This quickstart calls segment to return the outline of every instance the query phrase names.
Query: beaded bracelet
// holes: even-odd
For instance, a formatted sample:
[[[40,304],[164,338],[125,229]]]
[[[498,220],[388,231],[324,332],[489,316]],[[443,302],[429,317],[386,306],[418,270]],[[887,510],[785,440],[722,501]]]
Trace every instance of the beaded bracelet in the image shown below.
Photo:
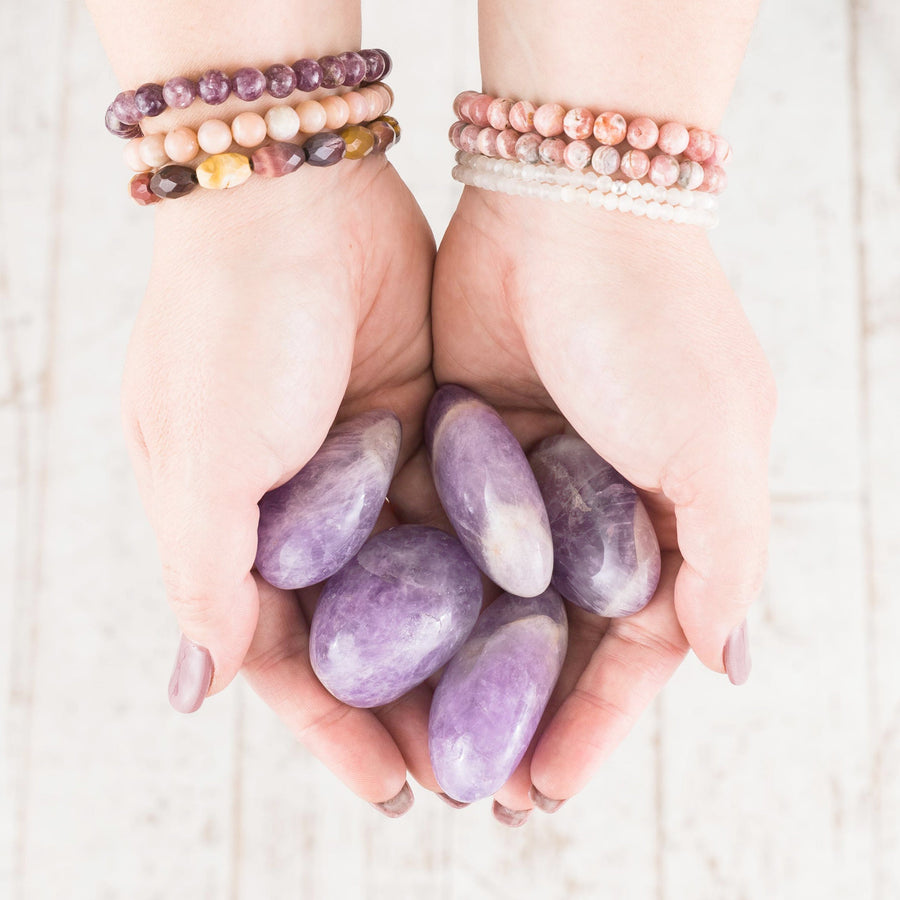
[[[145,83],[135,90],[121,91],[107,109],[104,124],[110,133],[126,139],[137,137],[141,134],[138,124],[142,118],[158,116],[167,108],[187,109],[197,98],[210,105],[220,105],[232,94],[245,101],[257,101],[265,92],[277,99],[285,99],[296,89],[307,93],[320,88],[354,87],[363,83],[377,82],[388,75],[392,67],[391,57],[384,50],[366,49],[325,56],[315,60],[306,58],[298,60],[290,66],[281,63],[270,66],[265,72],[252,67],[241,68],[231,76],[220,70],[210,69],[197,81],[181,76],[172,77],[163,84]]]
[[[467,185],[518,196],[534,197],[584,205],[682,224],[693,224],[711,228],[718,224],[718,201],[711,195],[642,183],[636,180],[617,180],[593,172],[575,173],[564,167],[530,164],[507,160],[497,160],[460,151],[457,155],[457,165],[452,172],[453,179]]]
[[[536,106],[528,101],[499,98],[467,90],[456,97],[453,104],[454,113],[464,122],[483,128],[489,126],[499,131],[509,128],[522,134],[534,132],[546,138],[566,136],[573,140],[586,140],[592,136],[600,145],[613,146],[626,142],[634,149],[644,151],[658,147],[661,152],[674,156],[682,154],[689,160],[719,165],[726,164],[731,157],[731,148],[726,140],[704,129],[690,128],[674,121],[658,126],[651,118],[640,116],[627,123],[622,113],[604,112],[596,115],[587,107],[576,107],[568,110],[560,104],[549,103]]]
[[[281,177],[297,170],[305,163],[317,167],[331,166],[345,159],[360,159],[373,153],[383,153],[399,141],[401,130],[394,117],[384,116],[375,121],[361,125],[347,125],[339,133],[323,132],[311,136],[302,144],[277,142],[260,147],[249,156],[238,153],[220,153],[211,155],[195,168],[183,165],[166,165],[153,173],[145,172],[134,175],[129,184],[130,195],[141,206],[151,205],[165,199],[175,199],[185,196],[198,187],[217,190],[235,187],[247,181],[253,173],[269,178]]]
[[[295,106],[276,106],[269,109],[264,116],[251,112],[239,113],[230,124],[220,119],[207,119],[196,131],[183,125],[171,131],[134,138],[126,145],[124,153],[126,163],[134,172],[144,172],[171,162],[183,164],[191,162],[202,152],[213,154],[226,152],[234,143],[248,149],[260,146],[267,137],[277,141],[290,141],[299,133],[309,135],[375,120],[387,113],[393,105],[394,93],[387,84],[377,83],[357,91],[324,97],[320,100],[306,100]]]

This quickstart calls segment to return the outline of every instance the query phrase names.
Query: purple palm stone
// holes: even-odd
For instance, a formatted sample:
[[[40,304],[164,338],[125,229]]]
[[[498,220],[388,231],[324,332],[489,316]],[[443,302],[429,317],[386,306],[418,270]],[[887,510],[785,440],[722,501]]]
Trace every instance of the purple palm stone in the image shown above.
[[[391,702],[425,680],[447,662],[467,638],[477,619],[482,600],[481,576],[456,538],[428,526],[403,525],[388,530],[369,539],[356,557],[328,581],[320,597],[312,621],[309,643],[311,664],[319,680],[338,700],[355,707],[367,708]]]
[[[534,734],[561,671],[567,648],[568,631],[564,604],[555,590],[551,588],[539,596],[525,599],[504,593],[481,614],[466,643],[445,669],[433,696],[428,729],[430,758],[435,775],[443,791],[456,800],[469,803],[492,795],[506,782],[523,757]]]
[[[660,552],[657,538],[645,508],[634,487],[579,437],[574,435],[558,435],[544,439],[529,456],[548,511],[554,546],[553,586],[568,600],[592,612],[609,617],[622,617],[634,614],[645,606],[656,589],[660,574]]]
[[[552,540],[546,510],[533,474],[522,449],[497,412],[474,393],[455,385],[446,385],[438,390],[431,402],[426,416],[425,433],[435,485],[442,504],[459,538],[478,566],[504,590],[522,597],[537,596],[549,586],[553,562]]]
[[[357,553],[371,532],[384,503],[399,451],[401,432],[399,420],[389,411],[377,410],[358,415],[334,427],[312,459],[289,481],[264,495],[259,504],[258,546],[255,565],[264,579],[278,588],[294,589],[318,583],[334,574]]]

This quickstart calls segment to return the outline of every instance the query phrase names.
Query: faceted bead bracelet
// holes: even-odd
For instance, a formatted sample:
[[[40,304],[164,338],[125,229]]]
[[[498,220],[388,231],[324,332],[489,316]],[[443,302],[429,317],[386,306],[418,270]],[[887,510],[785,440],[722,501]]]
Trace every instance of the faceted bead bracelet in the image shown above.
[[[143,172],[173,162],[182,164],[191,162],[202,152],[213,154],[224,153],[235,144],[247,150],[259,146],[268,138],[278,141],[290,141],[299,134],[309,135],[375,120],[387,113],[393,104],[393,92],[386,84],[378,83],[341,95],[328,96],[318,100],[304,100],[296,106],[273,106],[263,116],[253,112],[240,113],[229,124],[219,119],[207,119],[195,130],[182,125],[169,132],[140,136],[129,141],[124,150],[126,164],[135,172]]]
[[[384,50],[366,49],[324,56],[316,60],[307,58],[298,60],[290,66],[278,62],[264,71],[251,67],[245,67],[230,75],[220,70],[210,69],[196,81],[184,76],[173,77],[163,84],[145,83],[135,90],[121,91],[106,110],[105,125],[110,134],[127,139],[139,136],[141,118],[159,116],[167,108],[185,109],[198,99],[209,105],[220,105],[232,94],[245,101],[257,101],[265,92],[277,99],[284,99],[296,90],[309,93],[319,88],[333,89],[342,86],[355,87],[361,84],[378,82],[392,70],[392,60]]]
[[[304,164],[320,167],[332,166],[344,159],[360,159],[373,153],[383,153],[399,141],[400,129],[394,117],[384,116],[372,122],[344,126],[339,133],[323,132],[310,136],[302,145],[279,141],[259,147],[250,155],[228,152],[212,154],[195,168],[178,164],[165,165],[156,171],[139,173],[131,179],[129,187],[132,198],[140,205],[150,205],[165,199],[175,199],[185,196],[198,187],[214,190],[228,189],[244,183],[254,173],[267,178],[281,177],[297,170]]]

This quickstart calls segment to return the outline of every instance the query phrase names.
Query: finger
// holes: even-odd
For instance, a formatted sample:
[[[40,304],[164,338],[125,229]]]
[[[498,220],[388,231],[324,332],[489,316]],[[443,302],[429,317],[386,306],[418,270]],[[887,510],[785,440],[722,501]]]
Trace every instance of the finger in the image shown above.
[[[363,799],[378,804],[407,795],[405,761],[394,740],[371,711],[350,707],[336,700],[315,677],[309,658],[307,621],[294,594],[271,587],[254,573],[260,599],[259,622],[244,663],[243,672],[250,686],[290,729],[299,742],[326,765],[348,788]]]
[[[660,584],[651,602],[640,612],[628,618],[613,620],[575,686],[543,733],[535,749],[531,767],[532,783],[538,792],[551,801],[565,801],[583,788],[601,764],[623,740],[639,716],[670,678],[685,656],[688,646],[677,620],[672,603],[676,571],[680,560],[676,554],[664,554]]]
[[[769,520],[767,453],[749,447],[716,450],[712,462],[695,465],[680,463],[669,467],[662,481],[662,489],[674,502],[679,550],[684,560],[675,585],[675,608],[683,631],[696,655],[708,667],[718,672],[726,671],[724,651],[729,638],[744,623],[750,606],[760,591],[766,566]],[[733,656],[729,668],[731,679],[737,683],[746,679],[749,672],[749,655],[736,660]]]

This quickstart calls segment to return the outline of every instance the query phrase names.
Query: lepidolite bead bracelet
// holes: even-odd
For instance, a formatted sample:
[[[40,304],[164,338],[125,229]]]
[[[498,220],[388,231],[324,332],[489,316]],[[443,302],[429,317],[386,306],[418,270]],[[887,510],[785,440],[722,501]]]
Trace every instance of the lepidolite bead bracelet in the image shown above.
[[[210,69],[197,80],[177,75],[162,84],[146,83],[135,89],[120,92],[106,111],[105,126],[110,133],[123,138],[132,138],[140,135],[139,122],[145,117],[156,117],[168,108],[185,109],[198,99],[209,105],[219,105],[232,95],[249,102],[259,99],[265,92],[277,99],[285,99],[296,90],[307,93],[322,88],[355,87],[361,84],[378,82],[389,73],[392,67],[391,58],[384,50],[366,49],[358,51],[348,51],[315,59],[303,58],[290,65],[276,63],[264,71],[253,67],[244,67],[229,75],[220,70]]]
[[[393,92],[386,84],[379,83],[341,95],[331,95],[318,100],[306,100],[295,106],[273,106],[263,116],[253,112],[240,113],[229,123],[219,119],[209,119],[203,122],[196,131],[183,125],[169,132],[137,137],[128,142],[124,151],[126,164],[135,172],[143,172],[173,162],[183,164],[193,161],[201,152],[213,154],[226,152],[234,143],[247,150],[259,146],[268,138],[277,141],[290,141],[299,134],[309,135],[376,120],[387,113],[393,104]]]

